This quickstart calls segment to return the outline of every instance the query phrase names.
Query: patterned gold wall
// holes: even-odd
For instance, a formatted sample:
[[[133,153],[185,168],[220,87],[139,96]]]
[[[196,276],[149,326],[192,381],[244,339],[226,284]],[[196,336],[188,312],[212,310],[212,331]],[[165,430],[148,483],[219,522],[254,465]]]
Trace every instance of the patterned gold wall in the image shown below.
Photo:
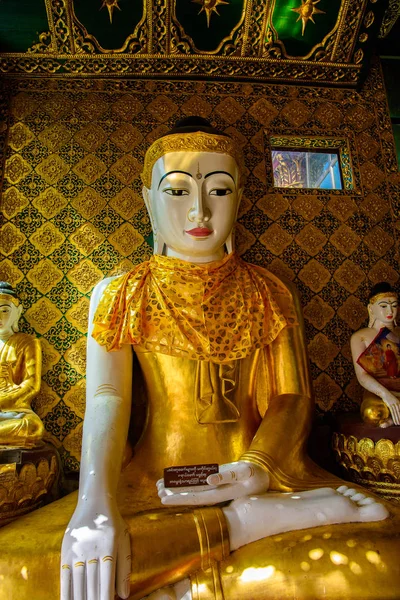
[[[151,255],[151,230],[141,197],[140,173],[143,154],[151,141],[165,131],[181,116],[199,113],[235,137],[244,150],[248,172],[246,193],[241,208],[237,230],[238,250],[245,259],[291,278],[299,288],[303,303],[318,412],[355,409],[361,392],[354,380],[348,342],[352,331],[366,323],[365,295],[372,284],[383,279],[396,283],[398,279],[399,198],[394,197],[398,178],[395,152],[381,75],[376,66],[362,92],[255,84],[226,83],[43,79],[10,80],[4,87],[0,136],[7,132],[2,201],[4,220],[1,232],[1,247],[4,257],[0,265],[0,277],[15,285],[25,307],[22,330],[40,336],[44,355],[43,385],[35,406],[47,429],[47,436],[59,449],[67,471],[79,469],[80,442],[85,401],[85,342],[89,298],[92,288],[102,277],[128,269]],[[335,135],[350,141],[356,184],[353,194],[302,190],[275,194],[272,187],[267,139],[272,132],[294,135]]]

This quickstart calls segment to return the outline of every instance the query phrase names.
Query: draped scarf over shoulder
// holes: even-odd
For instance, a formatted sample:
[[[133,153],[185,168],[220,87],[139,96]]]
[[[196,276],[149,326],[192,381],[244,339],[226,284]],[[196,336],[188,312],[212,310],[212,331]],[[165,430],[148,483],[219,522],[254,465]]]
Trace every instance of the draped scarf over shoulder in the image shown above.
[[[255,350],[271,343],[285,326],[294,323],[294,313],[290,310],[291,295],[279,280],[264,270],[244,262],[233,252],[220,261],[203,264],[194,264],[175,258],[156,255],[128,273],[117,278],[108,285],[99,303],[94,319],[93,337],[109,351],[119,349],[124,344],[140,345],[145,350],[196,360],[211,361],[221,364],[246,357]]]

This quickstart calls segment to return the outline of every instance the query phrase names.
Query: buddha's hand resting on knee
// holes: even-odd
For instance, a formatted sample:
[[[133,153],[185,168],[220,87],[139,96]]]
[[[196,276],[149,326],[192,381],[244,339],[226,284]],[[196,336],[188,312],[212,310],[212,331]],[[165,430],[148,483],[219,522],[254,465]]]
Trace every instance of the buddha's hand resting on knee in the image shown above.
[[[212,505],[250,495],[263,493],[268,490],[269,482],[269,476],[262,468],[257,465],[242,461],[225,464],[220,466],[219,474],[210,475],[207,479],[207,483],[210,489],[200,491],[195,487],[181,491],[180,488],[165,488],[163,478],[157,482],[158,494],[163,505],[169,506],[190,505]]]
[[[395,396],[389,391],[388,390],[382,398],[383,401],[389,409],[394,425],[400,425],[400,399]]]
[[[125,599],[129,597],[130,586],[131,558],[130,536],[126,524],[121,517],[115,502],[108,498],[97,498],[91,501],[83,497],[79,502],[64,535],[61,554],[61,600],[114,600],[116,587],[119,597]]]

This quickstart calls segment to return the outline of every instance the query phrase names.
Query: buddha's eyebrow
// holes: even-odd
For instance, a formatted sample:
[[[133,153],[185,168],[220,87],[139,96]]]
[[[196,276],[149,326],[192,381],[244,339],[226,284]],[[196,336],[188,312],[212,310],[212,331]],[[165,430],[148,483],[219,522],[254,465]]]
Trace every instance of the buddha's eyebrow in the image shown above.
[[[206,175],[205,175],[204,179],[206,179],[206,178],[216,174],[224,174],[228,175],[234,182],[234,178],[230,173],[223,171],[213,171],[215,172],[211,172]]]
[[[179,173],[187,175],[191,177],[193,176],[190,173],[178,170],[175,171],[172,171],[168,172],[165,174],[163,176],[160,180],[158,187],[158,190],[163,180],[169,175],[175,173]]]

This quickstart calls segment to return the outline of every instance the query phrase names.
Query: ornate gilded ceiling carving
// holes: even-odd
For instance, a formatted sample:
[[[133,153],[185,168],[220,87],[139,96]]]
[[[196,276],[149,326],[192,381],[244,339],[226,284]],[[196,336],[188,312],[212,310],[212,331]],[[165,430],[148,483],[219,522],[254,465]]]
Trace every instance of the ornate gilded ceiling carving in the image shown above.
[[[0,35],[0,72],[5,74],[110,76],[173,77],[195,77],[307,83],[318,81],[324,84],[350,86],[359,82],[382,23],[392,23],[397,4],[392,0],[389,15],[384,15],[385,3],[381,0],[227,0],[145,0],[135,3],[123,0],[44,0],[47,20],[43,11],[41,31],[29,31],[29,19],[39,15],[43,0],[32,0],[32,13],[25,22],[17,10],[17,0],[10,0],[7,15],[0,4],[0,18],[4,21]],[[17,16],[24,34],[11,35]]]

